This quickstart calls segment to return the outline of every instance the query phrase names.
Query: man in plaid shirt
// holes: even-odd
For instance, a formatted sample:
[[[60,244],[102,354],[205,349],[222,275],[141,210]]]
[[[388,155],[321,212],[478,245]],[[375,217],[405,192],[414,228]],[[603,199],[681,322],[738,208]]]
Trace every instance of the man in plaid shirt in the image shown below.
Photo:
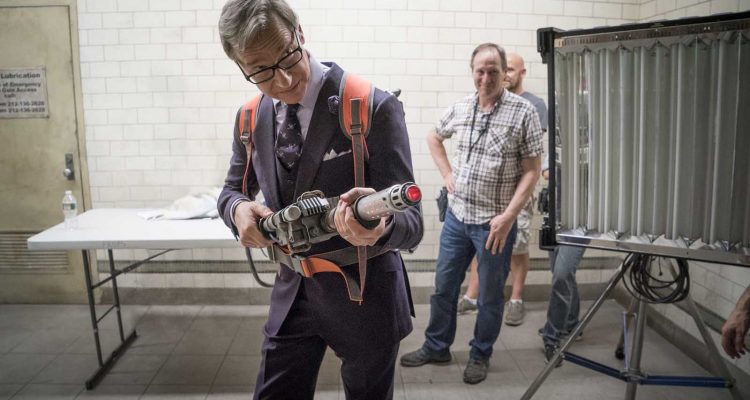
[[[503,88],[507,62],[504,50],[496,44],[486,43],[478,46],[473,52],[470,65],[476,92],[458,101],[446,111],[433,131],[428,134],[428,145],[449,192],[449,208],[441,234],[435,281],[436,289],[431,298],[430,322],[425,332],[426,340],[421,348],[402,357],[401,366],[414,367],[430,363],[447,363],[451,361],[450,347],[455,337],[457,302],[461,285],[472,257],[477,256],[480,287],[477,318],[468,362],[464,371],[464,382],[474,384],[483,381],[486,377],[493,346],[499,334],[502,322],[504,301],[503,287],[509,270],[512,249],[516,233],[516,218],[530,197],[539,178],[542,149],[542,131],[535,108],[524,99]],[[448,159],[443,140],[456,136],[458,141],[452,164]]]

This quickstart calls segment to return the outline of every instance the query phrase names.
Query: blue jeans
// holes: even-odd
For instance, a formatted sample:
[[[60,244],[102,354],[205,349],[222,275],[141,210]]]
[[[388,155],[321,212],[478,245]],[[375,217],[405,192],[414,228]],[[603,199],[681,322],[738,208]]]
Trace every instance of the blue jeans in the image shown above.
[[[558,346],[563,339],[569,335],[578,323],[580,302],[575,273],[585,251],[585,247],[559,245],[550,255],[550,265],[552,273],[551,290],[546,323],[542,332],[543,341],[545,345]]]
[[[439,253],[436,267],[435,292],[431,297],[430,319],[425,334],[426,340],[421,349],[430,354],[444,355],[448,353],[455,338],[457,319],[457,303],[462,283],[471,260],[476,253],[478,261],[479,290],[478,311],[474,331],[474,338],[470,343],[471,348],[470,357],[485,360],[490,358],[493,346],[500,332],[504,308],[504,299],[503,288],[510,269],[511,252],[515,239],[517,228],[515,223],[509,233],[502,251],[494,255],[485,249],[485,244],[489,234],[489,224],[466,224],[458,220],[449,210],[441,232]]]

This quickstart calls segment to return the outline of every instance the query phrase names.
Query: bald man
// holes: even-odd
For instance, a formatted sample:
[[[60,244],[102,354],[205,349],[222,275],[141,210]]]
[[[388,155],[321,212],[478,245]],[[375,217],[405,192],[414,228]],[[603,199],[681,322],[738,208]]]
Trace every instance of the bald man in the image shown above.
[[[505,313],[505,324],[512,326],[517,326],[523,323],[525,313],[522,296],[530,262],[528,245],[530,237],[530,224],[533,213],[532,198],[530,198],[518,216],[517,221],[518,230],[511,257],[512,285],[512,294]],[[509,91],[524,98],[534,106],[538,114],[542,129],[546,132],[547,126],[547,109],[543,100],[537,96],[524,90],[523,81],[526,75],[526,71],[523,58],[515,53],[509,53],[507,59],[507,68],[504,85]],[[459,303],[458,312],[462,314],[467,312],[477,310],[476,301],[479,291],[479,286],[475,258],[472,262],[467,291]]]
[[[524,98],[532,104],[536,108],[541,124],[543,130],[546,131],[548,126],[547,113],[547,109],[543,100],[539,97],[529,92],[524,90],[523,83],[527,72],[525,66],[524,59],[519,55],[515,53],[508,54],[508,69],[505,80],[507,89],[516,94]]]

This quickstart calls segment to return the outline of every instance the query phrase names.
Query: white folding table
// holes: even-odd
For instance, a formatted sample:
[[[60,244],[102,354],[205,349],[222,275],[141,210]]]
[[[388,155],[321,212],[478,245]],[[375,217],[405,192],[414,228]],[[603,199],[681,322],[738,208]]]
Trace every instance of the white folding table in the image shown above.
[[[241,246],[221,219],[163,220],[146,220],[138,215],[143,209],[102,209],[88,210],[75,218],[77,227],[68,230],[63,223],[54,226],[28,239],[27,243],[29,250],[82,250],[87,293],[99,367],[85,383],[87,390],[95,387],[107,372],[135,339],[136,335],[135,329],[125,337],[123,330],[117,281],[117,276],[133,270],[153,259],[171,250],[197,248],[235,248]],[[116,312],[120,338],[120,343],[107,359],[103,361],[98,325],[101,320],[114,309]],[[152,249],[163,250],[156,254],[120,269],[114,269],[113,249]],[[92,282],[91,266],[89,250],[107,250],[110,276],[96,283]],[[99,317],[97,317],[93,290],[109,282],[112,284],[114,304]]]

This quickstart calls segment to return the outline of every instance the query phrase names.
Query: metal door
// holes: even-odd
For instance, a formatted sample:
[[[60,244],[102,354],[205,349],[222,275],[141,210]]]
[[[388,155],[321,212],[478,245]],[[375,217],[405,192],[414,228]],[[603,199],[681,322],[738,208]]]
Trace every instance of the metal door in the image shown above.
[[[0,141],[0,303],[59,302],[86,302],[80,252],[34,252],[26,250],[26,238],[62,221],[61,200],[65,190],[72,190],[78,201],[79,213],[89,206],[87,167],[83,161],[84,147],[77,23],[75,0],[49,1],[16,1],[0,0]],[[62,174],[67,167],[69,177]]]

